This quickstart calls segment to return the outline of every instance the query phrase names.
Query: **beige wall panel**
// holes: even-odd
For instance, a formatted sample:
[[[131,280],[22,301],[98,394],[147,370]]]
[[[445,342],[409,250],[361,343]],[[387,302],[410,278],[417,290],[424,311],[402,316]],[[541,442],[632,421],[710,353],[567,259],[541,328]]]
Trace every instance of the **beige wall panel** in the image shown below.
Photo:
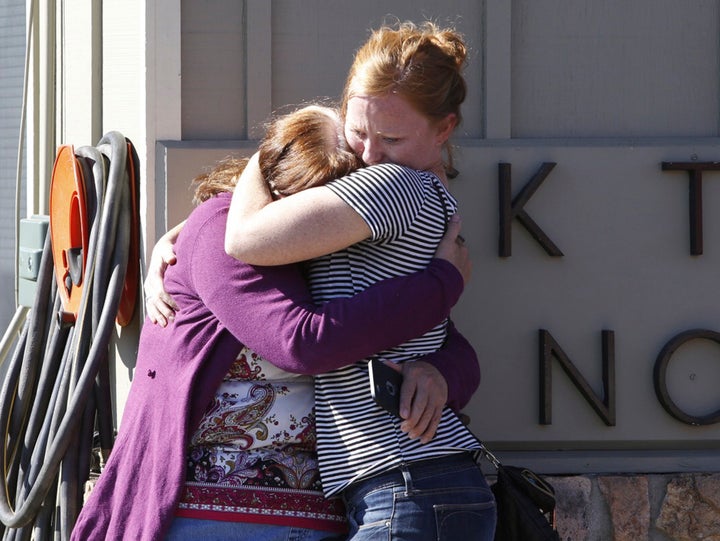
[[[702,327],[719,332],[717,270],[720,265],[720,215],[712,210],[720,207],[720,171],[704,173],[704,255],[692,256],[689,249],[688,173],[661,171],[662,161],[720,161],[719,139],[691,142],[675,140],[658,147],[649,142],[626,145],[565,146],[518,144],[466,146],[461,149],[461,174],[451,187],[461,204],[464,231],[474,264],[473,278],[454,313],[459,328],[473,343],[481,359],[483,381],[467,412],[477,435],[502,447],[549,448],[622,448],[659,449],[680,446],[699,448],[717,444],[717,425],[697,427],[681,423],[664,411],[654,392],[653,367],[664,344],[679,332]],[[539,329],[548,329],[597,394],[602,397],[601,360],[601,330],[615,331],[617,426],[607,426],[570,383],[557,362],[553,362],[552,425],[539,425]],[[704,415],[720,409],[718,345],[701,341],[688,344],[672,361],[668,390],[680,408],[693,415]],[[512,256],[498,256],[498,163],[511,163],[513,194],[517,194],[544,161],[557,164],[526,206],[526,210],[565,255],[550,258],[517,221],[512,224]]]
[[[457,325],[478,351],[484,378],[467,411],[476,434],[500,449],[633,449],[658,450],[682,447],[703,448],[717,444],[717,426],[694,427],[680,422],[665,412],[654,392],[653,373],[654,363],[664,344],[678,333],[697,327],[717,331],[720,293],[716,285],[720,258],[720,214],[711,211],[720,207],[720,171],[704,172],[704,255],[690,255],[687,172],[662,172],[662,161],[720,162],[719,139],[670,140],[659,146],[650,141],[635,141],[633,145],[607,141],[589,146],[577,144],[464,144],[458,149],[460,176],[450,186],[460,203],[464,231],[474,264],[473,277],[453,315]],[[601,330],[615,331],[617,425],[607,426],[572,385],[557,362],[553,362],[552,425],[539,424],[538,330],[548,329],[598,396],[602,397]],[[720,408],[716,382],[720,376],[720,345],[698,341],[685,346],[673,359],[668,374],[668,391],[680,408],[692,415],[704,415]],[[158,145],[158,163],[165,163],[170,224],[178,223],[190,210],[190,179],[209,165],[230,154],[246,154],[253,150],[252,144],[228,141],[226,146],[169,141]],[[517,221],[512,223],[512,256],[498,256],[498,163],[512,164],[512,193],[517,194],[544,161],[557,164],[524,208],[565,255],[550,258]]]
[[[221,143],[215,142],[208,143],[204,142],[189,143],[176,141],[158,142],[156,148],[157,166],[156,177],[158,181],[158,186],[166,187],[166,193],[162,194],[157,198],[159,207],[156,211],[158,215],[167,216],[167,228],[172,227],[185,219],[193,208],[192,201],[193,194],[192,181],[196,176],[211,169],[216,163],[229,156],[238,157],[249,155],[256,149],[255,145],[246,141],[234,141],[228,140]],[[160,236],[166,231],[166,227],[158,223],[156,235]]]
[[[184,0],[182,4],[182,123],[183,139],[232,139],[245,138],[247,134],[245,111],[245,40],[244,36],[245,14],[245,3],[234,0],[203,2]]]
[[[720,67],[720,3],[715,0],[688,2],[678,0],[586,2],[514,0],[512,4],[512,137],[717,136],[719,123]]]

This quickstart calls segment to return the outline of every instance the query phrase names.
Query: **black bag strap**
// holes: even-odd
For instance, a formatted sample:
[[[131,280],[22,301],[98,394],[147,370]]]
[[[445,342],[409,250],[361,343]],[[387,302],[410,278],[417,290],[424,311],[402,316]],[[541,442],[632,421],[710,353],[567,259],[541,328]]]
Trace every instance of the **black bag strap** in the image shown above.
[[[500,461],[480,440],[476,438],[477,441],[480,446],[480,451],[483,457],[484,457],[498,470],[503,465]]]
[[[538,506],[543,513],[553,513],[556,504],[554,487],[542,477],[529,469],[515,466],[503,465],[501,461],[489,450],[479,438],[473,434],[473,435],[479,446],[479,451],[480,455],[476,459],[485,458],[495,467],[499,475],[501,471],[513,479],[518,487]]]

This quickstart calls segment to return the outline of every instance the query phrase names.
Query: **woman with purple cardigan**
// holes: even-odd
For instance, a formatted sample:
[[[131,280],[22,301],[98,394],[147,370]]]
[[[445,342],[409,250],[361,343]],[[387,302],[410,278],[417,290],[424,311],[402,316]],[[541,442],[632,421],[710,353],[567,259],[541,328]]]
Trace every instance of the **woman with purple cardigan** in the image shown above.
[[[146,319],[140,338],[135,375],[113,451],[73,530],[72,540],[124,539],[141,540],[184,539],[288,539],[290,534],[306,540],[332,539],[346,531],[345,512],[340,499],[322,497],[315,450],[312,375],[336,369],[423,333],[447,317],[460,295],[469,269],[466,250],[454,242],[460,226],[452,225],[437,254],[424,271],[383,281],[350,298],[338,298],[316,307],[308,290],[302,264],[267,267],[250,266],[226,255],[223,244],[233,184],[245,164],[225,163],[199,181],[195,198],[202,201],[191,214],[176,243],[177,263],[167,268],[165,286],[180,308],[166,329]],[[306,188],[303,180],[334,179],[358,166],[339,133],[342,128],[335,110],[310,106],[280,118],[271,125],[259,151],[259,164],[277,197]],[[444,348],[424,359],[447,376],[451,406],[464,407],[480,381],[477,359],[471,346],[453,328]],[[302,163],[306,176],[299,178],[296,170],[276,168],[281,163]],[[294,182],[283,185],[284,171]],[[314,136],[319,142],[302,144]],[[328,162],[328,148],[336,159]]]

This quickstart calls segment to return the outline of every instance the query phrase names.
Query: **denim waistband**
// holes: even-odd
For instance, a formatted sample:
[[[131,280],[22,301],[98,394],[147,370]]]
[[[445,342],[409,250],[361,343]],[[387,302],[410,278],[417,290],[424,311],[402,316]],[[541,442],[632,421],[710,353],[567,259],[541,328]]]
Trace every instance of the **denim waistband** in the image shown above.
[[[412,490],[413,484],[427,478],[472,468],[479,468],[471,453],[464,451],[435,458],[404,463],[390,470],[365,479],[360,480],[349,485],[344,492],[344,496],[348,499],[356,498],[358,494],[371,491],[388,485],[405,485],[408,490]]]

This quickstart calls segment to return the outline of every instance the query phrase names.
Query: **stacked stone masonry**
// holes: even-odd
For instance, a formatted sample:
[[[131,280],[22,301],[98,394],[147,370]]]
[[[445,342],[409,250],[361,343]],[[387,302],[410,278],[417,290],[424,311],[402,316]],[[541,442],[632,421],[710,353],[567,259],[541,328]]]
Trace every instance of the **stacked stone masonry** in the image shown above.
[[[720,474],[678,474],[674,475],[569,476],[547,477],[556,490],[557,507],[555,519],[561,541],[720,541]]]

